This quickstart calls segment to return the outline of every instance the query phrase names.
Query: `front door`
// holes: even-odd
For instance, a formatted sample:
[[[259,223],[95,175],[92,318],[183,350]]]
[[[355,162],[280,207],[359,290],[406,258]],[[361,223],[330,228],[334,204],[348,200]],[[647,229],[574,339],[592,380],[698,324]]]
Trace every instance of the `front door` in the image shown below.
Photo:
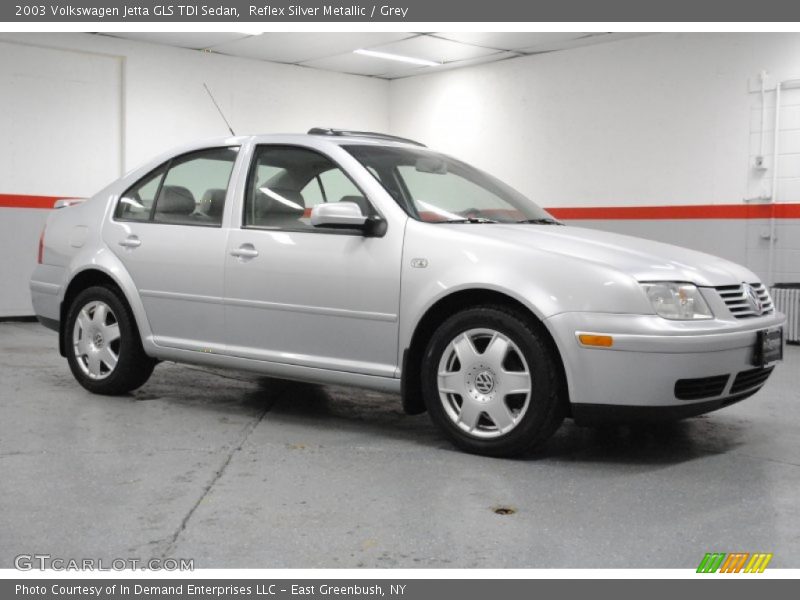
[[[349,176],[328,157],[302,146],[257,146],[246,185],[242,228],[230,230],[226,255],[225,278],[225,316],[229,354],[281,363],[392,377],[397,364],[397,346],[402,229],[389,227],[383,237],[366,237],[359,231],[316,228],[310,224],[310,210],[317,203],[345,201],[358,203],[364,214],[376,214],[372,205]]]

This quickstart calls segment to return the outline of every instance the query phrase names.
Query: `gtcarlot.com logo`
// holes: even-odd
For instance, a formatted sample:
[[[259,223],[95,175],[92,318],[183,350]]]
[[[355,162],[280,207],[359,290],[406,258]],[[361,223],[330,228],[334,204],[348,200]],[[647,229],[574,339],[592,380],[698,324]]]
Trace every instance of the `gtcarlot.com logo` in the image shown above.
[[[706,553],[695,572],[699,573],[763,573],[773,556],[773,553]]]
[[[22,571],[41,570],[68,571],[112,571],[135,570],[168,571],[194,571],[194,559],[174,558],[153,558],[149,559],[129,558],[114,558],[110,560],[99,558],[66,558],[54,557],[49,554],[23,554],[15,557],[14,564],[15,568]]]

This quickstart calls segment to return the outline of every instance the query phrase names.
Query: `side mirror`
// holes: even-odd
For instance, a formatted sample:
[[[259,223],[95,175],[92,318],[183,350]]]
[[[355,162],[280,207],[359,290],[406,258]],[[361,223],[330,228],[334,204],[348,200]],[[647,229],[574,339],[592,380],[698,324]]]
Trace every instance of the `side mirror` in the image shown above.
[[[363,229],[369,219],[362,213],[360,207],[355,202],[346,202],[327,203],[323,203],[313,206],[310,217],[312,226],[317,227],[342,228]]]

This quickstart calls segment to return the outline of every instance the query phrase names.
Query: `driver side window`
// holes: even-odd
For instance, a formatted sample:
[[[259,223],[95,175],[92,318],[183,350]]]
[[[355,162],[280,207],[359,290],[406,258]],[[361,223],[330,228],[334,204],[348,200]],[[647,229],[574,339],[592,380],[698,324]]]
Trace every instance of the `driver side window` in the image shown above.
[[[345,201],[357,203],[363,215],[370,216],[376,213],[364,195],[344,171],[326,156],[307,148],[291,146],[261,146],[256,151],[249,176],[245,202],[245,227],[254,227],[274,229],[319,231],[310,224],[311,209],[320,203]]]

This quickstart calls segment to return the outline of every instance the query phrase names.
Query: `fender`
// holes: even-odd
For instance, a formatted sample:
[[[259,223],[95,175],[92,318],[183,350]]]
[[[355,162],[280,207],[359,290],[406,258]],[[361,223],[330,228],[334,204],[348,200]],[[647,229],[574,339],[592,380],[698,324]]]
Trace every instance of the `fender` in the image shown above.
[[[82,251],[75,255],[70,262],[70,268],[67,283],[62,289],[59,300],[62,304],[69,285],[81,273],[92,270],[101,272],[113,280],[122,292],[133,314],[145,352],[149,355],[153,354],[157,347],[154,342],[151,328],[143,304],[132,279],[119,259],[106,246],[98,251]]]
[[[575,378],[573,365],[565,359],[569,354],[563,346],[564,341],[563,336],[559,336],[551,327],[552,323],[544,316],[541,310],[526,297],[496,283],[470,284],[467,283],[442,290],[431,300],[423,304],[412,317],[401,312],[401,333],[399,351],[402,361],[395,376],[401,379],[404,385],[401,394],[403,398],[404,408],[409,414],[416,414],[421,411],[413,406],[413,399],[406,397],[407,379],[404,375],[413,337],[416,333],[420,323],[430,310],[440,302],[461,292],[490,292],[514,301],[535,317],[548,333],[560,357],[569,397],[573,394]],[[405,322],[410,327],[402,327]]]

